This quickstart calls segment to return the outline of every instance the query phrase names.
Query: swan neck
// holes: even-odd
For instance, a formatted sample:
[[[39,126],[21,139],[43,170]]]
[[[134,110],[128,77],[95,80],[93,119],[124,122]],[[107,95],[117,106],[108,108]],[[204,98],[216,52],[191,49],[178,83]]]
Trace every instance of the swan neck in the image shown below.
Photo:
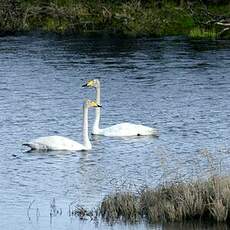
[[[93,133],[96,134],[99,132],[100,116],[100,107],[97,107],[95,110],[95,119],[93,127]],[[98,86],[96,88],[96,100],[97,104],[101,105],[99,104],[101,104],[100,99],[101,90],[100,87],[100,83],[98,83]]]
[[[86,148],[87,149],[91,149],[92,147],[89,139],[88,132],[88,108],[84,103],[83,108],[83,144]]]

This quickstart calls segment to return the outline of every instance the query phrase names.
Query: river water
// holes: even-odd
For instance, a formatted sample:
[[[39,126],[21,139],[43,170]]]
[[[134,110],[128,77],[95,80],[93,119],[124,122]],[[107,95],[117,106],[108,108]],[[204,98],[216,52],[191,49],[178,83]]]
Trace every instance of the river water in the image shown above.
[[[0,228],[6,230],[21,229],[25,230],[38,229],[153,229],[162,229],[161,225],[150,226],[144,223],[133,225],[121,225],[110,226],[102,222],[83,221],[68,215],[68,210],[77,204],[89,208],[95,208],[106,194],[120,190],[127,189],[134,191],[144,185],[155,186],[164,181],[178,179],[185,180],[208,176],[213,168],[210,164],[210,158],[220,172],[228,175],[230,171],[230,147],[229,143],[230,129],[230,41],[209,42],[205,41],[189,41],[184,38],[176,37],[156,39],[120,39],[60,37],[52,35],[43,35],[33,34],[28,36],[6,37],[0,38],[0,134],[1,138],[0,161]],[[93,148],[90,152],[27,152],[21,143],[37,137],[49,135],[62,135],[82,142],[82,102],[84,98],[95,98],[95,90],[80,88],[86,81],[94,78],[100,79],[102,88],[102,111],[101,126],[106,127],[113,124],[127,121],[157,128],[161,134],[159,138],[147,137],[125,138],[91,137]],[[51,204],[54,198],[57,209],[62,213],[50,218]],[[89,112],[90,129],[94,118],[94,112],[92,108]]]

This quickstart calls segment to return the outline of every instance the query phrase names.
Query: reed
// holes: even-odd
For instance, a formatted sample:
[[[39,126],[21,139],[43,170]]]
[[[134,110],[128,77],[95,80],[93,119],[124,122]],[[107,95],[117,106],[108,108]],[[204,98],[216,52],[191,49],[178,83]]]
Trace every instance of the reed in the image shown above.
[[[102,202],[100,208],[100,213],[101,215],[106,221],[111,222],[118,220],[121,220],[125,222],[127,221],[130,222],[134,222],[139,218],[140,214],[140,206],[139,197],[138,197],[133,194],[129,192],[126,192],[122,193],[117,193],[113,195],[111,195],[105,198]]]
[[[230,177],[213,177],[205,181],[199,181],[187,183],[180,182],[176,182],[158,187],[153,189],[147,188],[141,191],[138,195],[128,192],[121,192],[107,197],[103,200],[99,209],[102,218],[109,222],[123,220],[131,222],[137,221],[141,219],[145,219],[151,223],[174,222],[184,222],[189,220],[193,220],[219,222],[227,222],[230,217],[229,209],[230,205]]]
[[[164,176],[164,181],[154,188],[144,187],[134,192],[129,191],[125,188],[120,191],[113,194],[110,194],[103,199],[98,208],[93,211],[78,212],[77,208],[73,209],[72,213],[82,218],[82,213],[85,213],[83,217],[86,217],[93,213],[96,219],[101,218],[111,224],[112,223],[122,221],[132,223],[142,221],[146,221],[150,223],[195,223],[202,223],[204,224],[208,222],[218,226],[222,225],[219,223],[228,224],[230,217],[230,176],[224,174],[223,167],[223,162],[229,154],[229,149],[222,148],[213,154],[205,148],[199,151],[200,156],[204,159],[207,164],[205,171],[201,173],[198,166],[197,175],[200,175],[199,179],[183,181],[183,177],[177,177],[173,180],[163,160],[162,168]],[[206,174],[205,179],[201,179],[204,172]],[[160,152],[161,156],[165,156],[163,152]]]

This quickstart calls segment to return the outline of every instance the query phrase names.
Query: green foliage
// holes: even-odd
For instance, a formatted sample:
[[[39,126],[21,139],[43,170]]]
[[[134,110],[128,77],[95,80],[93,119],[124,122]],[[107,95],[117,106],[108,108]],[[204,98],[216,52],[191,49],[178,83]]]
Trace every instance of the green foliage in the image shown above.
[[[45,31],[54,32],[64,33],[67,30],[68,26],[68,21],[62,20],[56,20],[52,18],[47,18],[46,22],[43,28]]]
[[[159,1],[151,0],[128,0],[124,1],[120,0],[91,0],[87,1],[81,0],[25,0],[11,1],[17,3],[9,5],[10,0],[0,0],[4,3],[0,11],[0,31],[26,31],[36,29],[61,33],[99,33],[116,34],[126,36],[153,36],[176,35],[187,35],[193,38],[202,38],[215,39],[217,32],[211,28],[205,28],[203,21],[206,20],[206,13],[203,5],[195,5],[192,13],[183,1],[163,0],[159,5]],[[227,10],[222,6],[210,6],[212,12],[223,10],[226,14],[230,14],[230,5],[226,6]]]
[[[209,4],[208,9],[211,13],[218,14],[223,14],[227,17],[229,17],[230,15],[230,1],[228,4],[222,5],[217,4],[219,5],[210,5]]]
[[[200,28],[198,27],[193,28],[190,32],[189,35],[189,36],[194,39],[209,39],[214,40],[219,37],[218,36],[218,35],[214,28],[209,30]]]
[[[16,31],[20,30],[21,26],[21,21],[22,15],[19,7],[20,5],[18,1],[15,1],[1,0],[0,5],[0,34],[8,33],[12,33]]]

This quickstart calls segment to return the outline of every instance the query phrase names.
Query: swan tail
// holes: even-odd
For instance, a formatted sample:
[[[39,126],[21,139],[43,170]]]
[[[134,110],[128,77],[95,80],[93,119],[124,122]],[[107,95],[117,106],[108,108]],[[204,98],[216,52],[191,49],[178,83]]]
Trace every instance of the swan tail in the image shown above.
[[[21,145],[29,147],[32,149],[35,147],[31,144],[29,143],[24,143]]]
[[[38,150],[47,151],[52,150],[54,149],[50,149],[48,146],[41,143],[35,143],[37,142],[33,143],[24,143],[21,145],[29,147],[31,150]]]
[[[35,144],[33,143],[24,143],[21,145],[29,147],[31,150],[41,149]]]

